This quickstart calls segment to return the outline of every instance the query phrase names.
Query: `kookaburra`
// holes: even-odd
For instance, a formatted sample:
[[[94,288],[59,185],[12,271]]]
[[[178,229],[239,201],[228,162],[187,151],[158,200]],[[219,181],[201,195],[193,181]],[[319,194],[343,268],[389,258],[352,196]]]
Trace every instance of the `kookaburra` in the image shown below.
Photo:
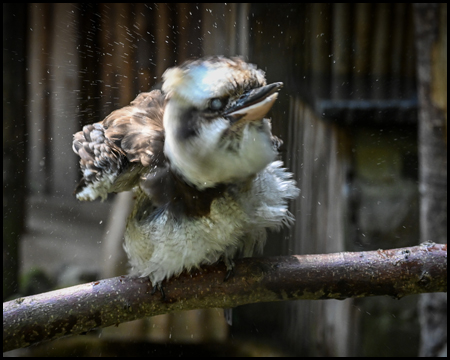
[[[291,175],[277,158],[280,141],[272,135],[270,121],[265,117],[277,98],[282,83],[266,84],[264,72],[238,58],[215,56],[187,62],[180,66],[171,68],[164,73],[162,89],[140,94],[127,106],[113,112],[100,122],[87,126],[74,135],[73,150],[79,157],[83,177],[75,192],[79,200],[105,199],[109,193],[133,190],[135,194],[135,203],[127,223],[124,246],[131,265],[131,274],[149,278],[153,285],[161,289],[162,281],[190,269],[222,260],[231,271],[235,255],[248,257],[262,250],[266,239],[266,229],[276,229],[293,222],[293,216],[288,210],[288,200],[296,197],[299,191]]]

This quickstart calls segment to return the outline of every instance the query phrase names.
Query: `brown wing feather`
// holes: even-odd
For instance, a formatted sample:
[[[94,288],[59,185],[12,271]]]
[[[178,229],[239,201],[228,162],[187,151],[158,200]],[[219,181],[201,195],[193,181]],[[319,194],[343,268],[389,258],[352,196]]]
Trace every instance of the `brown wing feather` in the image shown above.
[[[98,197],[105,198],[109,192],[127,191],[137,185],[140,173],[148,166],[162,166],[166,161],[163,153],[164,139],[163,121],[164,105],[164,97],[158,89],[148,93],[140,93],[130,105],[113,112],[102,121],[98,123],[85,126],[83,130],[74,135],[73,149],[80,157],[80,164],[83,177],[75,192],[79,200],[92,200]]]
[[[155,155],[163,154],[164,136],[163,124],[164,104],[165,98],[158,89],[149,93],[141,93],[131,102],[130,106],[125,107],[110,114],[103,122],[106,137],[112,141],[126,153],[127,159],[131,162],[139,162],[144,166],[148,166],[156,160]]]

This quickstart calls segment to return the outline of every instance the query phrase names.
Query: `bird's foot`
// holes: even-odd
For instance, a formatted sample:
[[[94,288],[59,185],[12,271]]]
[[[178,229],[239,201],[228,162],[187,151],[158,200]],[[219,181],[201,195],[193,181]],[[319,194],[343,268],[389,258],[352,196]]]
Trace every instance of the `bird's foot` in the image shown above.
[[[232,259],[225,256],[223,259],[227,269],[227,272],[224,279],[224,282],[226,282],[230,277],[235,275],[234,267],[235,267],[234,261]]]
[[[157,284],[153,286],[151,294],[153,296],[158,289],[161,294],[162,298],[163,301],[167,300],[166,299],[163,286],[162,287],[162,283],[157,283]]]

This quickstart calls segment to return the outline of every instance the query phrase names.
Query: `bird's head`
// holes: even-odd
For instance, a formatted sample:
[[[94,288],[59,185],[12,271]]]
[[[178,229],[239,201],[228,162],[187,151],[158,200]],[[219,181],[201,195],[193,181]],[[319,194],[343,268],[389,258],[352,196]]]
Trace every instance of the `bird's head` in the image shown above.
[[[163,76],[163,89],[168,99],[164,114],[165,144],[164,151],[174,169],[190,183],[201,189],[212,187],[222,183],[234,182],[246,179],[262,170],[275,159],[277,151],[273,143],[269,119],[264,118],[276,100],[283,83],[266,84],[264,72],[238,58],[211,57],[188,62],[180,66],[168,69]]]

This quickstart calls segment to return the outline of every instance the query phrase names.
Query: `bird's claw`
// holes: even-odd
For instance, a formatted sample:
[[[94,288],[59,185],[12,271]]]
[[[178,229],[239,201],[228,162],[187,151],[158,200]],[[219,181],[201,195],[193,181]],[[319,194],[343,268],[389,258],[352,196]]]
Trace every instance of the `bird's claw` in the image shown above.
[[[227,270],[225,277],[223,281],[225,282],[233,275],[234,277],[235,271],[234,273],[234,268],[230,268],[232,269]]]
[[[161,294],[162,298],[163,301],[167,300],[166,299],[163,287],[161,283],[157,283],[159,284],[154,285],[152,289],[151,296],[152,294],[153,296],[158,289]]]
[[[227,270],[224,280],[225,283],[233,274],[233,277],[235,273],[234,269],[235,265],[232,259],[230,259],[226,257],[225,256],[223,260],[227,268]]]

